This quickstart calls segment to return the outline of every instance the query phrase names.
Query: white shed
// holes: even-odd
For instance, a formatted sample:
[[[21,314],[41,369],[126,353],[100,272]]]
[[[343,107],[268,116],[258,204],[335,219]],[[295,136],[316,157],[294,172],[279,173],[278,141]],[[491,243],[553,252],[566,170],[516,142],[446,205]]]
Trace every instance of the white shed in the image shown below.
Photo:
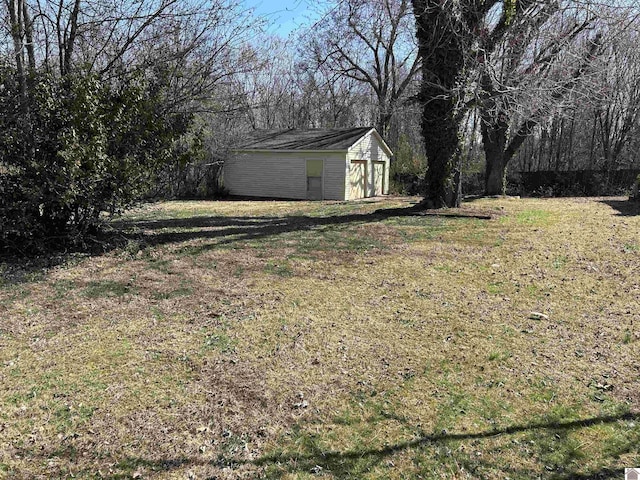
[[[374,128],[362,128],[322,130],[318,129],[306,130],[258,131],[240,147],[233,151],[233,155],[224,164],[224,185],[232,195],[245,196],[320,200],[348,200],[388,194],[389,174],[389,164],[392,152]]]

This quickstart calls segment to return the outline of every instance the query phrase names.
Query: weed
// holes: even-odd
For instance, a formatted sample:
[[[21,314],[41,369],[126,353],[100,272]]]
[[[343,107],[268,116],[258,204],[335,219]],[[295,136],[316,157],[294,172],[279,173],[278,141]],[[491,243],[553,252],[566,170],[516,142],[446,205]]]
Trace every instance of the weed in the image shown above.
[[[555,269],[560,269],[564,267],[567,263],[569,258],[565,255],[561,255],[555,257],[552,264]]]
[[[506,360],[512,356],[509,352],[504,352],[494,351],[489,354],[488,359],[490,361],[502,361]]]
[[[517,213],[516,218],[517,223],[521,225],[530,226],[543,226],[549,224],[551,217],[550,213],[545,210],[530,209],[532,210],[525,210]]]
[[[189,296],[193,294],[193,288],[184,284],[176,289],[166,292],[154,292],[152,296],[155,300],[161,300],[172,299],[180,297]]]
[[[151,269],[167,274],[171,274],[171,263],[168,259],[158,258],[151,258],[151,257],[146,260],[148,265]]]
[[[141,241],[135,240],[128,240],[124,248],[124,252],[128,255],[133,258],[134,257],[138,254],[143,251],[144,247],[144,246]]]
[[[231,353],[235,351],[236,346],[238,342],[230,337],[225,333],[218,333],[206,335],[204,342],[203,348],[206,352],[206,350],[215,350],[221,353]]]
[[[30,290],[22,285],[10,285],[7,287],[5,287],[5,292],[7,292],[7,300],[15,302],[15,301],[19,301],[24,300],[30,296],[31,292]]]
[[[130,284],[111,280],[103,280],[99,281],[91,281],[84,289],[84,296],[88,298],[101,298],[120,297],[130,293],[135,293],[136,290]]]
[[[156,321],[162,321],[166,320],[166,316],[164,312],[158,307],[156,306],[152,306],[151,308],[151,312],[153,316]]]
[[[69,292],[74,291],[77,287],[76,281],[71,280],[63,279],[54,281],[52,285],[55,292],[55,298],[58,299],[64,298]]]
[[[238,266],[234,271],[233,276],[237,278],[241,278],[243,275],[245,271],[245,268],[241,266]]]
[[[289,265],[286,261],[274,262],[271,261],[266,263],[264,270],[267,273],[283,277],[289,277],[293,276],[293,271],[290,264]]]
[[[59,433],[75,427],[79,426],[89,420],[93,416],[95,409],[94,407],[83,405],[81,404],[76,406],[68,404],[60,405],[53,413],[54,422]]]
[[[447,273],[452,273],[453,271],[452,267],[450,265],[444,264],[440,264],[438,265],[434,265],[433,269],[434,268],[437,271]]]

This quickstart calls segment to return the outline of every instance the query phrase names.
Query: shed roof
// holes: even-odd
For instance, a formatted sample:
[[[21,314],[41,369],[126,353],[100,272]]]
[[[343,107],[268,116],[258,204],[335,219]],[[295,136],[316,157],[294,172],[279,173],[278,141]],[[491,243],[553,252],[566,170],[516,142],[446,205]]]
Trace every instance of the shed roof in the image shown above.
[[[347,150],[361,138],[373,129],[371,126],[346,129],[321,129],[299,130],[294,129],[284,130],[263,130],[257,131],[248,138],[246,142],[238,146],[236,150],[302,150],[306,151],[317,150]]]

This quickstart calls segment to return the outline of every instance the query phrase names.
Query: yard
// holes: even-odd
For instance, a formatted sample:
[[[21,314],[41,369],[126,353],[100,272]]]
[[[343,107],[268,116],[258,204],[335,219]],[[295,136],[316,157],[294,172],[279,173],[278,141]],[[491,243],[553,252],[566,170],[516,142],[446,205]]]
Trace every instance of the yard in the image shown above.
[[[409,215],[402,209],[417,199],[390,198],[380,202],[172,202],[150,205],[129,213],[114,226],[125,229],[127,243],[102,255],[77,257],[46,271],[24,271],[0,264],[0,449],[0,478],[204,478],[335,479],[465,478],[556,479],[623,478],[624,467],[640,466],[640,214],[620,199],[482,199],[464,204],[464,211],[491,214],[491,219]]]

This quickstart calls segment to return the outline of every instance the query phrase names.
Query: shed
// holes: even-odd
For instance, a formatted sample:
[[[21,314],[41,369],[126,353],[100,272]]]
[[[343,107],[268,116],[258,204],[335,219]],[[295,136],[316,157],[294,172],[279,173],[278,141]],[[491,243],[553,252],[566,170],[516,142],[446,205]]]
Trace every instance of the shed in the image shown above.
[[[388,194],[389,182],[389,164],[392,152],[382,138],[374,128],[366,128],[258,131],[234,151],[223,167],[224,185],[232,195],[263,197],[320,200],[348,200]]]

